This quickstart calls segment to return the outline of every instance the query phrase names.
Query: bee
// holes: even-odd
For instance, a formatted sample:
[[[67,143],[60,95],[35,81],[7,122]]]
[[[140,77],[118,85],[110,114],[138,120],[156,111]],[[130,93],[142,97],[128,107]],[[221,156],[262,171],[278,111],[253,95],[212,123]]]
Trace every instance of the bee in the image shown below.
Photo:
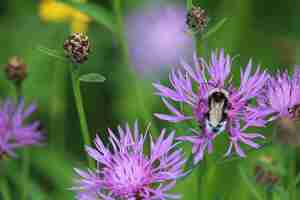
[[[225,130],[225,129],[227,122],[227,116],[228,100],[229,96],[228,92],[223,89],[214,89],[209,93],[208,100],[208,105],[209,109],[207,113],[206,112],[206,117],[205,124],[209,131],[217,134]]]

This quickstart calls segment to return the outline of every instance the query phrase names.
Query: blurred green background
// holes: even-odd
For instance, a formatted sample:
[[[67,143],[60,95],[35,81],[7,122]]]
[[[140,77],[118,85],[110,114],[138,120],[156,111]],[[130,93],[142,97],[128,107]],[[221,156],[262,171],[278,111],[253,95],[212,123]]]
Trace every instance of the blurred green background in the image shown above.
[[[73,167],[87,168],[77,113],[75,107],[68,67],[65,62],[41,52],[37,47],[42,46],[61,52],[63,43],[71,31],[70,21],[53,22],[41,19],[40,8],[42,1],[34,0],[0,0],[0,65],[4,68],[9,58],[16,55],[22,57],[29,67],[29,74],[24,84],[24,92],[27,102],[33,101],[38,104],[38,112],[33,116],[41,121],[48,142],[42,147],[30,148],[30,177],[24,185],[20,176],[21,156],[16,160],[6,160],[3,164],[0,178],[8,181],[8,192],[3,186],[1,199],[19,199],[25,187],[29,192],[27,199],[39,200],[50,199],[65,200],[74,198],[74,193],[67,188],[72,187]],[[99,11],[88,10],[85,14],[92,15],[87,30],[92,46],[92,51],[87,62],[81,67],[81,73],[94,72],[100,73],[107,78],[103,84],[81,84],[85,108],[92,139],[97,132],[103,138],[107,127],[115,127],[126,122],[133,123],[137,118],[143,127],[151,121],[153,130],[168,126],[173,129],[168,123],[161,122],[154,118],[152,113],[166,111],[158,97],[154,96],[151,80],[137,74],[124,63],[122,46],[118,38],[119,30],[112,34],[105,22],[115,22],[116,14],[114,13],[113,0],[89,0]],[[226,52],[238,56],[235,60],[235,73],[238,74],[241,67],[245,65],[249,58],[253,58],[254,62],[273,72],[279,69],[290,68],[296,63],[300,63],[300,36],[299,15],[300,1],[294,0],[200,0],[193,3],[207,10],[212,22],[227,18],[226,24],[208,40],[208,49],[225,48]],[[295,199],[300,198],[300,190],[297,186],[297,148],[286,145],[272,144],[256,152],[250,152],[246,160],[236,159],[224,160],[222,154],[226,141],[221,139],[216,145],[220,152],[206,159],[204,163],[195,169],[191,175],[177,185],[174,191],[184,194],[182,199],[214,200]],[[255,166],[260,163],[280,177],[279,183],[271,187],[255,182]],[[126,16],[135,10],[150,2],[156,4],[151,0],[121,0],[122,16]],[[0,73],[0,93],[3,98],[15,95],[13,86],[5,77],[4,73]],[[165,0],[164,3],[176,3],[186,6],[186,1]],[[168,76],[158,76],[157,81],[165,82]],[[273,128],[269,127],[263,131],[270,136]],[[272,158],[272,164],[260,158]],[[290,158],[289,148],[296,153]],[[189,145],[184,146],[189,152]],[[100,23],[103,16],[104,24]],[[179,128],[179,134],[184,132]]]

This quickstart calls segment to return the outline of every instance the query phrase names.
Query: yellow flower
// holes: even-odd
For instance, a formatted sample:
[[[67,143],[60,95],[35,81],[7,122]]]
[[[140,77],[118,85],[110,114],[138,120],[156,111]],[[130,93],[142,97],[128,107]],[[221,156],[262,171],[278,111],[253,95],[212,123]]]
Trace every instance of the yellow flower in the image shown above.
[[[86,32],[87,28],[88,30],[88,25],[90,21],[90,17],[84,14],[79,11],[75,10],[73,10],[72,15],[71,26],[71,30],[74,32]]]
[[[47,22],[66,22],[70,23],[72,32],[86,32],[88,28],[88,25],[91,20],[90,17],[71,7],[67,5],[56,0],[42,0],[39,7],[39,14],[42,20],[43,20]],[[84,3],[88,0],[78,0],[78,2]]]

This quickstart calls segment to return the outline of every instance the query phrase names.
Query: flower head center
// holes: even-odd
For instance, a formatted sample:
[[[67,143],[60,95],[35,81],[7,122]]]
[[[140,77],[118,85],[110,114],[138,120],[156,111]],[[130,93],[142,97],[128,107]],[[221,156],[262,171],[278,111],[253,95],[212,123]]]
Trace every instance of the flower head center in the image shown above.
[[[110,173],[108,173],[106,179],[112,184],[108,187],[111,187],[111,189],[116,196],[124,198],[127,197],[134,197],[139,196],[142,189],[146,186],[150,184],[149,179],[151,176],[151,171],[149,166],[144,158],[139,155],[119,155],[114,161],[114,165],[112,169],[109,169]]]

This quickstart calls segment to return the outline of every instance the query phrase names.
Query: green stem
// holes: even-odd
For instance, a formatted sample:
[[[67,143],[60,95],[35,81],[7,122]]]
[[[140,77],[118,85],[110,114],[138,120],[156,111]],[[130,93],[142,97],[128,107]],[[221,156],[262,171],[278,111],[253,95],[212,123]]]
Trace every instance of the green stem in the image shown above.
[[[24,149],[22,153],[23,160],[22,161],[22,177],[21,177],[23,185],[23,190],[21,196],[21,200],[25,200],[28,199],[28,186],[27,188],[28,182],[30,171],[30,153],[29,149]]]
[[[117,36],[121,45],[121,47],[123,59],[126,65],[129,66],[129,54],[127,46],[127,43],[123,33],[124,33],[124,29],[122,13],[121,2],[123,0],[114,0],[113,3],[114,12],[116,16],[116,23],[118,31],[117,30],[118,35]]]
[[[30,171],[30,150],[25,148],[22,153],[22,163],[21,180],[23,187],[23,189],[21,193],[21,200],[26,200],[28,197],[28,188],[27,188]],[[22,82],[16,82],[15,85],[16,91],[16,95],[17,103],[21,103],[21,101],[24,101],[23,97],[22,86]]]
[[[2,196],[1,200],[3,197],[3,200],[9,200],[13,199],[11,198],[9,189],[7,181],[5,176],[2,176],[1,178],[2,180],[0,184],[1,196]]]
[[[289,163],[288,161],[289,168],[288,172],[289,178],[289,191],[291,199],[291,200],[295,200],[297,199],[296,195],[296,187],[293,187],[296,177],[296,160],[297,156],[296,155],[295,148],[291,147],[289,150]]]
[[[193,1],[191,0],[187,0],[187,10],[190,10],[191,9],[193,5]]]
[[[2,156],[4,155],[0,155],[0,195],[0,199],[6,200],[10,200],[12,199],[10,193],[11,195],[8,184],[7,176],[4,175],[7,173],[6,170],[5,161],[3,159],[5,158],[1,157]]]
[[[84,110],[82,99],[80,88],[80,83],[78,78],[79,76],[79,72],[76,66],[71,65],[70,67],[73,91],[74,93],[76,106],[77,108],[79,118],[81,130],[83,141],[85,146],[91,146],[91,142],[90,138],[89,133],[87,122]],[[87,155],[87,158],[90,169],[94,167],[94,164],[91,158]]]

